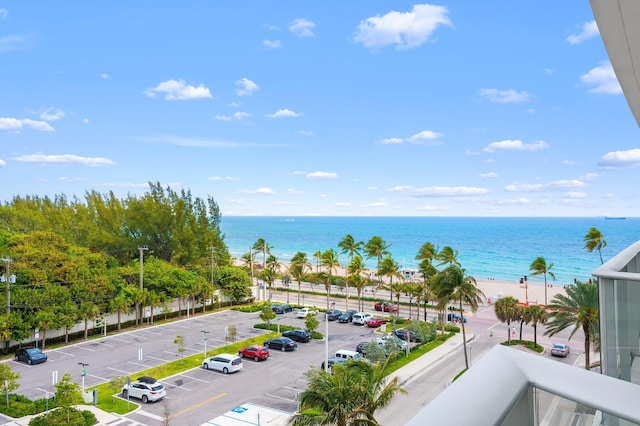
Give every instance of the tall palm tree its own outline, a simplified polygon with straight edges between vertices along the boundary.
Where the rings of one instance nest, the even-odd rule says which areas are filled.
[[[463,304],[468,305],[473,313],[477,311],[479,305],[485,296],[483,292],[477,287],[477,283],[475,278],[466,274],[464,269],[456,265],[453,265],[446,268],[437,275],[434,280],[434,288],[439,301],[439,306],[441,309],[451,300],[458,302],[461,316],[464,318]],[[463,321],[462,325],[464,353],[466,369],[469,369],[469,363],[466,342],[465,326]]]
[[[270,254],[271,247],[265,240],[261,238],[258,238],[254,244],[253,243],[252,249],[258,252],[262,252],[263,257],[263,261],[262,268],[264,269],[266,266],[267,255]]]
[[[511,296],[507,296],[498,299],[494,305],[494,310],[497,317],[501,322],[506,322],[507,326],[507,333],[508,341],[510,344],[511,338],[511,329],[510,325],[512,321],[518,321],[522,315],[522,313],[517,299],[516,299]]]
[[[424,313],[425,322],[426,320],[426,302],[433,299],[434,295],[431,286],[431,279],[439,272],[433,264],[432,262],[435,257],[425,257],[420,263],[418,269],[422,275],[423,281],[423,286],[422,297],[425,302]]]
[[[451,266],[461,266],[457,258],[459,254],[459,251],[454,249],[449,246],[445,246],[441,251],[437,253],[435,257],[439,261],[438,266],[449,264]]]
[[[391,253],[387,250],[391,245],[386,242],[379,236],[373,236],[363,247],[364,252],[368,258],[374,258],[377,260],[376,269],[379,271],[382,258],[384,255],[388,255]]]
[[[352,261],[355,255],[360,255],[360,251],[362,250],[364,243],[362,242],[356,242],[352,235],[348,234],[337,244],[343,254],[348,254],[349,260]],[[349,308],[349,280],[345,280],[346,286],[346,296],[345,301],[347,311]]]
[[[327,268],[328,274],[328,280],[326,284],[327,309],[329,309],[330,303],[329,301],[330,297],[330,292],[332,281],[332,275],[337,269],[340,265],[338,258],[338,253],[332,249],[328,249],[322,253],[322,265]]]
[[[289,271],[293,278],[297,281],[298,285],[298,298],[297,305],[300,306],[301,288],[301,283],[305,278],[307,271],[312,270],[312,266],[308,259],[307,254],[303,252],[298,252],[292,257],[289,268]]]
[[[607,242],[604,238],[604,236],[596,227],[591,227],[589,231],[584,238],[585,244],[584,249],[585,247],[591,253],[595,248],[598,252],[602,264],[604,264],[601,250],[607,246]]]
[[[556,279],[555,275],[550,271],[554,265],[551,261],[548,265],[545,259],[541,255],[532,262],[530,266],[530,270],[533,271],[531,275],[538,275],[543,274],[544,278],[545,292],[545,307],[547,304],[547,274],[555,281]]]
[[[362,276],[365,266],[362,256],[358,254],[354,256],[347,267],[347,271],[348,275],[347,280],[356,287],[356,289],[358,296],[358,310],[362,309],[361,308],[361,292],[366,282]]]
[[[416,256],[415,255],[415,260],[427,260],[430,265],[437,257],[438,251],[438,247],[434,246],[431,242],[426,242],[420,247],[418,252]]]
[[[393,303],[393,293],[392,289],[393,285],[393,278],[401,279],[402,275],[400,271],[401,267],[399,263],[394,260],[391,255],[387,254],[382,260],[379,265],[378,274],[380,276],[386,277],[389,280],[387,285],[382,287],[388,289],[390,293],[390,302]]]
[[[574,327],[569,337],[570,340],[580,327],[584,335],[585,367],[588,371],[590,368],[590,348],[592,339],[597,342],[597,337],[592,333],[597,332],[599,324],[599,309],[598,286],[596,282],[588,283],[577,282],[574,286],[567,287],[566,294],[557,294],[548,306],[552,310],[549,314],[549,318],[545,335],[553,336],[572,326]]]
[[[538,305],[531,305],[523,308],[523,318],[526,324],[532,323],[534,334],[534,347],[537,346],[537,324],[546,324],[548,317],[547,311]]]
[[[318,250],[315,253],[314,251],[313,257],[315,258],[316,262],[316,272],[319,272],[319,269],[320,263],[322,259],[322,251]]]

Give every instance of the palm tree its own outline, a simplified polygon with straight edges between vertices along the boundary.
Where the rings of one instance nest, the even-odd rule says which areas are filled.
[[[508,341],[510,344],[511,338],[511,329],[510,325],[512,321],[518,321],[522,315],[518,300],[510,296],[499,298],[494,305],[494,310],[498,319],[502,322],[506,322],[507,326],[507,333]]]
[[[544,278],[545,292],[545,307],[547,304],[547,273],[555,282],[556,278],[555,276],[550,270],[553,268],[554,264],[552,263],[547,264],[545,259],[541,255],[532,262],[530,266],[530,270],[533,271],[531,275],[538,275],[543,274]]]
[[[452,265],[440,272],[434,279],[434,291],[438,298],[440,308],[444,308],[451,299],[459,303],[460,314],[464,319],[463,303],[468,306],[474,314],[477,310],[479,305],[485,296],[483,292],[477,287],[477,283],[475,278],[471,276],[467,276],[464,269],[456,265]],[[468,356],[466,342],[465,327],[463,321],[462,326],[465,363],[467,370],[469,367]]]
[[[300,306],[301,288],[301,283],[305,278],[307,271],[312,269],[312,266],[308,259],[307,254],[303,252],[298,252],[292,257],[289,268],[289,271],[293,278],[297,281],[298,285],[298,298],[297,305]]]
[[[532,305],[524,308],[523,311],[523,318],[526,324],[532,323],[534,333],[534,349],[537,345],[537,324],[546,324],[548,316],[547,311],[538,305]]]
[[[265,263],[266,266],[263,270],[260,275],[263,280],[267,283],[269,295],[268,299],[271,300],[271,294],[272,286],[276,279],[277,279],[280,268],[280,264],[277,257],[274,255],[269,255]]]
[[[270,254],[271,247],[264,239],[260,238],[253,244],[252,249],[257,251],[258,252],[262,252],[263,256],[263,262],[262,266],[263,270],[266,266],[267,253],[268,254]]]
[[[307,388],[299,395],[299,404],[298,413],[293,416],[288,424],[295,425],[334,425],[338,426],[359,425],[368,425],[375,426],[380,425],[375,418],[375,412],[379,409],[389,405],[395,394],[407,392],[399,386],[397,377],[388,382],[385,370],[386,365],[370,363],[365,361],[350,361],[344,364],[335,366],[332,373],[314,369],[310,370],[307,374],[309,381]]]
[[[129,312],[132,304],[129,298],[124,293],[120,293],[112,299],[110,301],[111,312],[115,311],[117,314],[117,329],[119,333],[121,330],[121,314]]]
[[[364,243],[362,242],[356,242],[352,235],[348,234],[337,244],[343,254],[347,253],[351,262],[355,255],[360,255],[360,251],[362,250]],[[346,284],[346,297],[345,301],[347,311],[349,308],[349,287],[348,289],[349,280],[345,280]]]
[[[453,249],[449,246],[445,246],[441,251],[436,254],[436,259],[439,260],[438,266],[449,264],[447,265],[454,266],[452,265],[461,266],[457,258],[459,254],[459,251]]]
[[[319,250],[317,250],[313,255],[316,261],[316,272],[319,272],[319,268],[322,257],[322,252]]]
[[[321,257],[322,261],[322,265],[327,268],[328,272],[328,280],[326,286],[327,309],[329,309],[330,292],[332,281],[332,273],[335,272],[340,265],[338,258],[338,254],[334,249],[329,249],[323,252]]]
[[[347,268],[348,275],[347,279],[356,289],[358,296],[358,310],[362,309],[361,308],[361,294],[362,290],[366,284],[366,282],[362,276],[365,266],[362,256],[358,254],[351,260]]]
[[[378,275],[383,276],[389,279],[388,285],[384,286],[390,293],[390,302],[394,301],[393,300],[393,293],[392,289],[393,285],[393,277],[400,279],[402,278],[402,274],[400,272],[401,267],[399,263],[394,260],[391,255],[387,254],[382,260],[379,264]]]
[[[591,227],[589,231],[584,238],[585,244],[584,248],[585,248],[591,253],[595,249],[598,251],[602,265],[604,263],[601,250],[607,246],[607,242],[604,238],[604,236],[596,227]]]
[[[420,248],[416,256],[415,255],[415,260],[427,260],[430,265],[433,260],[437,259],[438,248],[431,243],[426,241]]]
[[[376,269],[379,271],[382,258],[385,255],[389,255],[390,253],[387,249],[392,245],[387,243],[379,236],[373,236],[364,246],[363,250],[368,258],[376,258],[377,262]]]
[[[597,335],[594,336],[599,325],[599,308],[598,287],[597,283],[583,283],[578,281],[575,285],[567,287],[566,294],[557,294],[548,306],[552,310],[549,314],[549,318],[545,335],[553,336],[572,326],[574,327],[569,337],[570,340],[577,330],[581,327],[584,334],[585,368],[590,370],[590,352],[591,340],[597,341]]]
[[[433,260],[436,258],[437,252],[437,248],[430,243],[424,243],[415,259],[422,258],[418,268],[419,272],[422,274],[423,280],[423,286],[422,297],[425,302],[424,313],[424,317],[426,322],[426,302],[433,298],[433,292],[430,287],[432,277],[436,276],[439,271],[436,268],[433,264]]]

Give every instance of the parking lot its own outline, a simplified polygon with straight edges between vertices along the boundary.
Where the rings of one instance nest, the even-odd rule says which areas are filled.
[[[181,334],[186,342],[184,356],[203,353],[205,344],[203,331],[207,331],[207,350],[225,345],[225,327],[233,325],[237,328],[237,341],[265,333],[252,327],[260,321],[257,313],[247,314],[234,311],[224,311],[153,327],[143,328],[46,352],[49,358],[46,363],[32,366],[10,360],[12,369],[22,375],[18,392],[35,399],[54,393],[53,378],[57,374],[58,380],[66,373],[71,373],[74,381],[81,383],[81,363],[86,364],[85,388],[105,382],[116,376],[129,376],[135,380],[140,371],[178,359],[182,356],[173,340]],[[298,349],[292,353],[272,349],[269,360],[257,362],[245,358],[240,372],[229,375],[197,368],[172,377],[161,379],[167,389],[167,397],[162,402],[145,404],[127,417],[150,426],[162,424],[165,418],[176,419],[176,424],[198,425],[243,403],[249,402],[290,412],[297,408],[296,396],[307,386],[305,372],[311,367],[319,368],[325,356],[325,341],[312,341],[308,343],[298,343]],[[375,339],[373,328],[331,321],[329,325],[329,357],[338,349],[354,349],[359,342]],[[277,323],[304,327],[304,319],[297,318],[294,312],[279,316]],[[324,334],[325,324],[320,315],[319,331]]]

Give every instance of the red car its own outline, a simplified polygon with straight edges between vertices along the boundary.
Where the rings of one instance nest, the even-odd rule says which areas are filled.
[[[244,358],[251,358],[257,362],[261,360],[264,360],[268,358],[270,354],[268,349],[262,346],[251,346],[240,349],[238,355]]]
[[[377,311],[392,312],[390,311],[397,312],[398,312],[398,306],[392,304],[388,302],[378,302],[374,305],[374,309]]]
[[[370,327],[375,328],[380,326],[386,324],[386,320],[384,318],[378,317],[373,317],[368,320],[367,321],[367,326]]]

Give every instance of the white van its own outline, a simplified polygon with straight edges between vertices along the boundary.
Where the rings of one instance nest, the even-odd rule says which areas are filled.
[[[352,359],[357,360],[361,358],[361,354],[355,351],[341,349],[341,350],[336,351],[335,356],[335,358],[343,359],[344,361]]]
[[[374,316],[370,313],[363,312],[359,312],[355,314],[354,313],[352,323],[358,325],[365,325],[368,319],[372,318]]]

